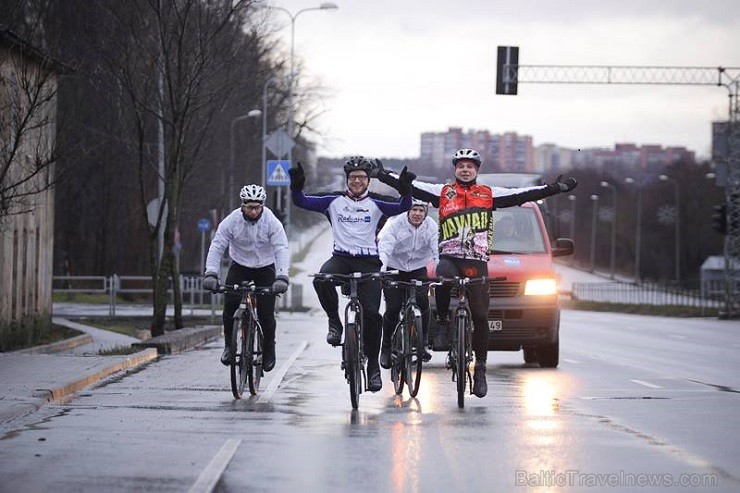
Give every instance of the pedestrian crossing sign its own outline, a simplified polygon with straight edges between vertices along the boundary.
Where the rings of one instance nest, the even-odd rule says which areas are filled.
[[[291,167],[291,162],[288,160],[269,160],[267,163],[267,167],[266,171],[267,175],[266,180],[266,184],[272,186],[290,186],[290,179],[287,170]]]

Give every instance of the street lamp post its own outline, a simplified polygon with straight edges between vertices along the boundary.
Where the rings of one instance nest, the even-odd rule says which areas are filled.
[[[575,237],[575,227],[576,205],[576,196],[571,194],[567,197],[571,201],[570,228],[570,237],[573,241]],[[572,266],[575,264],[575,260],[574,256],[571,256],[570,262]]]
[[[642,211],[642,186],[636,182],[636,180],[630,177],[626,177],[624,181],[629,184],[635,184],[637,191],[637,209],[636,224],[635,247],[635,282],[639,283],[641,278],[640,274],[641,264],[640,266],[641,254],[641,233]]]
[[[234,181],[235,161],[234,136],[235,124],[239,121],[251,118],[257,118],[263,114],[260,110],[255,109],[248,112],[247,114],[236,117],[231,121],[230,138],[230,162],[228,186],[229,208],[229,212],[234,209]]]
[[[616,234],[617,212],[617,194],[615,185],[605,181],[601,181],[600,185],[605,188],[609,188],[612,192],[612,203],[613,209],[611,231],[610,260],[611,279],[614,279],[615,275]]]
[[[591,194],[590,198],[593,204],[592,211],[592,226],[591,235],[590,258],[590,270],[593,274],[595,267],[595,258],[596,236],[597,226],[598,206],[599,196],[595,194]]]
[[[331,2],[323,2],[317,7],[312,7],[299,10],[294,13],[285,8],[277,6],[271,6],[271,8],[282,11],[290,17],[291,21],[291,41],[290,64],[289,87],[288,129],[288,133],[293,139],[294,109],[294,105],[293,96],[295,72],[294,74],[295,52],[295,23],[298,16],[303,12],[323,10],[333,10],[338,9],[337,5]],[[286,200],[286,211],[285,226],[286,232],[290,237],[290,206],[291,200]]]
[[[675,215],[675,237],[674,241],[675,245],[675,277],[676,281],[680,281],[680,213],[679,190],[679,185],[677,181],[664,174],[659,176],[660,181],[671,181],[674,185],[674,200],[676,212]]]

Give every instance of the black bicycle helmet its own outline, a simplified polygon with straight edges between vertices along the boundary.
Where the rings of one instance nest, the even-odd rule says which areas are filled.
[[[481,163],[481,158],[479,153],[473,149],[467,148],[463,148],[456,151],[453,157],[452,162],[453,166],[457,164],[458,161],[465,159],[470,160],[476,163],[477,167],[480,167]]]
[[[372,164],[369,159],[362,156],[350,156],[345,162],[344,167],[345,175],[349,176],[350,172],[355,171],[363,171],[369,176],[370,172],[372,168]]]

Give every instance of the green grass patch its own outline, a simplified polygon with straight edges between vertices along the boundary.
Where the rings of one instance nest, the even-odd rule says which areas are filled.
[[[112,348],[98,351],[98,355],[105,356],[127,355],[136,353],[142,351],[142,348],[130,346],[120,346]]]
[[[672,305],[623,304],[572,300],[565,300],[561,302],[561,308],[589,311],[610,312],[671,317],[719,317],[719,309]]]

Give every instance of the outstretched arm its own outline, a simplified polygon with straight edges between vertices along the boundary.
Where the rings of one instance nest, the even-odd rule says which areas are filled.
[[[442,184],[433,184],[417,180],[413,180],[412,185],[412,191],[411,191],[413,198],[431,203],[435,208],[439,207],[439,195],[444,185]],[[394,188],[400,193],[400,183],[397,174],[382,169],[377,175],[379,181]]]
[[[494,208],[503,208],[517,206],[527,202],[534,201],[560,193],[568,192],[574,189],[577,185],[575,178],[569,178],[561,182],[561,175],[552,183],[546,185],[522,188],[514,188],[492,187],[494,198]]]

